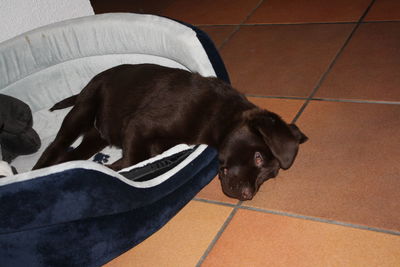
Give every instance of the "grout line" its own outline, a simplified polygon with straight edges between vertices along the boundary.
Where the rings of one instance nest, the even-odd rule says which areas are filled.
[[[305,98],[307,97],[287,96],[267,96],[261,95],[245,94],[246,97],[259,98],[274,99],[295,100],[304,100],[306,101],[300,109],[295,117],[291,123],[295,123],[308,104],[312,101],[330,102],[349,103],[371,104],[397,105],[400,105],[400,101],[379,100],[355,99],[339,99],[333,98],[315,97],[311,97]]]
[[[202,202],[210,204],[215,204],[223,206],[231,207],[233,208],[237,207],[238,203],[236,204],[229,203],[218,201],[206,199],[200,198],[194,198],[193,200],[195,201]]]
[[[331,71],[339,58],[342,54],[345,49],[348,45],[350,41],[361,24],[361,23],[366,16],[376,0],[372,0],[367,8],[362,15],[345,41],[343,45],[339,50],[329,65],[325,72],[324,72],[314,88],[310,94],[307,100],[302,106],[296,115],[292,122],[292,123],[296,123],[310,102],[312,100],[324,81],[325,81],[328,75]]]
[[[216,243],[219,239],[237,212],[239,208],[240,207],[236,206],[229,215],[214,238],[211,242],[206,250],[201,257],[196,265],[196,267],[200,267],[206,258],[214,247]]]
[[[379,104],[396,105],[400,105],[400,101],[394,101],[376,100],[371,100],[345,99],[339,99],[321,98],[313,98],[309,100],[318,101],[337,102],[353,103],[372,104]]]
[[[296,115],[295,116],[292,120],[291,123],[294,124],[295,124],[300,117],[303,113],[306,108],[310,102],[310,99],[307,99],[300,108]]]
[[[233,23],[231,24],[227,23],[225,24],[195,24],[196,27],[220,27],[235,26],[239,26],[243,24],[238,23]]]
[[[227,36],[221,44],[218,49],[218,50],[222,51],[221,50],[230,40],[239,30],[240,29],[240,25],[237,25],[235,29]]]
[[[316,97],[310,98],[299,97],[285,96],[265,96],[259,95],[245,94],[246,97],[260,98],[273,99],[296,100],[305,100],[305,102],[299,110],[294,118],[291,123],[296,123],[296,122],[305,109],[311,101],[331,102],[346,103],[370,104],[374,104],[395,105],[400,105],[400,101],[395,101],[377,100],[373,100],[351,99],[341,99],[319,98],[314,98]]]
[[[287,212],[267,210],[259,208],[246,206],[241,206],[240,209],[244,209],[249,210],[265,213],[276,215],[284,216],[294,218],[312,221],[342,226],[361,230],[366,230],[376,232],[393,235],[400,236],[400,231],[390,230],[373,227],[362,225],[350,223],[343,222],[334,220],[315,217],[297,214],[287,213]]]
[[[376,20],[374,21],[363,21],[359,22],[355,21],[344,22],[336,21],[332,21],[322,22],[318,21],[314,22],[309,22],[289,23],[291,22],[285,23],[242,23],[236,24],[238,23],[226,24],[197,24],[194,26],[199,27],[214,27],[235,26],[283,26],[304,25],[313,25],[317,24],[328,25],[352,24],[358,24],[356,23],[363,24],[384,23],[400,23],[400,20]]]
[[[390,230],[374,227],[363,225],[344,222],[339,221],[335,220],[316,217],[298,214],[280,211],[276,211],[260,208],[248,206],[243,206],[243,201],[240,201],[236,204],[226,203],[218,201],[203,199],[197,199],[197,198],[193,200],[206,203],[220,205],[234,208],[234,212],[236,213],[238,209],[249,210],[264,213],[294,218],[312,221],[329,224],[337,225],[361,230],[365,230],[387,234],[393,235],[400,236],[400,231]],[[231,219],[228,218],[225,223],[229,223]],[[203,261],[207,255],[205,252]],[[227,225],[222,227],[220,227],[225,229]],[[217,240],[213,240],[214,244]],[[218,238],[222,233],[220,229],[221,234],[219,234]],[[211,246],[210,250],[213,248]]]
[[[277,99],[283,99],[300,100],[306,100],[309,98],[305,97],[289,96],[271,96],[265,95],[267,96],[259,95],[249,94],[245,94],[246,97],[258,98],[262,98]]]
[[[359,24],[364,21],[364,19],[367,15],[372,7],[376,1],[377,0],[372,0],[367,8],[361,17],[358,22]]]
[[[233,31],[222,43],[219,48],[219,50],[221,50],[235,34],[239,31],[241,27],[249,18],[259,7],[264,1],[265,0],[260,0],[258,3],[250,13],[245,17],[241,23],[236,25],[236,27]]]
[[[317,101],[338,102],[355,103],[376,104],[380,104],[399,105],[400,101],[379,100],[355,99],[341,99],[333,98],[315,97],[311,98],[292,96],[267,96],[261,95],[245,94],[246,97],[257,98],[275,99],[294,100],[308,100]]]
[[[257,4],[248,14],[241,23],[241,25],[244,25],[248,20],[255,12],[263,3],[266,0],[260,0]]]
[[[311,101],[322,101],[331,102],[346,103],[350,103],[369,104],[379,104],[400,105],[400,102],[392,101],[381,101],[361,100],[341,99],[333,99],[319,98],[315,98],[310,96],[310,98],[306,100],[294,118],[291,123],[295,124],[304,111]]]
[[[400,20],[384,20],[378,21],[380,20],[375,20],[373,21],[364,21],[360,22],[363,24],[367,24],[372,23],[370,24],[377,23],[400,23]]]
[[[331,71],[333,67],[336,63],[339,57],[340,57],[344,50],[347,46],[354,35],[359,26],[357,23],[345,41],[343,45],[336,54],[331,62],[328,67],[326,71],[324,72],[319,80],[311,93],[308,98],[308,100],[309,100],[314,97],[314,96],[323,83],[326,79],[328,75]]]
[[[341,21],[323,22],[318,21],[314,22],[303,22],[295,23],[297,22],[279,23],[246,23],[241,25],[246,26],[294,26],[299,25],[297,26],[314,25],[332,25],[351,24],[356,24],[357,22],[358,21],[339,22]]]

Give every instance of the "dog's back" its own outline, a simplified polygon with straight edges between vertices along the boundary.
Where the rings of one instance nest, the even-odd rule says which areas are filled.
[[[202,134],[210,133],[209,128],[220,128],[220,121],[235,121],[235,114],[239,114],[241,110],[249,109],[255,107],[246,98],[224,82],[215,78],[207,78],[180,69],[176,69],[150,64],[140,64],[138,65],[121,65],[108,70],[96,76],[81,93],[76,100],[76,104],[89,105],[99,104],[96,114],[96,126],[102,134],[114,145],[120,145],[121,133],[127,126],[127,122],[133,119],[139,124],[143,124],[141,128],[144,136],[148,124],[153,124],[151,128],[156,124],[160,124],[158,128],[163,129],[162,135],[171,140],[176,138],[176,142],[197,143],[203,138]],[[96,86],[90,85],[97,82]]]

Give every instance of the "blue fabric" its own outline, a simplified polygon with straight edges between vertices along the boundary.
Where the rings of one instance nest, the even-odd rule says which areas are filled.
[[[159,185],[151,188],[141,189],[135,188],[103,173],[96,171],[76,169],[50,175],[31,181],[12,184],[1,187],[0,208],[1,213],[0,232],[0,252],[1,266],[99,266],[103,264],[139,243],[161,227],[180,210],[183,206],[195,196],[200,189],[210,182],[215,175],[217,167],[216,158],[217,154],[215,150],[209,148],[176,175]]]

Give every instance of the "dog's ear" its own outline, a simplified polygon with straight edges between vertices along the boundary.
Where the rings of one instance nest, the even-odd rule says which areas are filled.
[[[293,163],[298,151],[298,147],[300,143],[305,142],[307,138],[294,124],[288,125],[276,114],[265,110],[258,109],[246,112],[245,116],[248,124],[251,129],[260,135],[261,135],[275,157],[279,161],[281,169],[288,169]]]
[[[308,140],[308,137],[303,133],[300,130],[295,124],[289,124],[289,127],[291,131],[296,138],[299,142],[299,144],[302,144]]]

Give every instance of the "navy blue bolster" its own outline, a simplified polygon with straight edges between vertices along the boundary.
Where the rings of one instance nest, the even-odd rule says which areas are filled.
[[[200,171],[208,166],[212,161],[215,166],[217,153],[213,148],[207,148],[204,152],[173,176],[159,185],[148,188],[138,188],[130,185],[114,177],[98,171],[78,168],[50,174],[46,176],[26,181],[11,184],[0,187],[0,233],[18,231],[77,220],[121,213],[148,205],[155,202],[174,191],[196,175]],[[217,170],[217,166],[213,170],[215,176]]]

